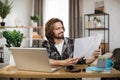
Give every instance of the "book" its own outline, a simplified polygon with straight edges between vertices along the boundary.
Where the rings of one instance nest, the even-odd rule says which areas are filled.
[[[94,51],[98,49],[100,45],[103,35],[104,34],[96,34],[98,35],[87,37],[81,38],[77,38],[75,39],[74,48],[74,57],[82,58],[83,57],[87,58],[91,58],[92,55]]]
[[[111,72],[111,68],[99,68],[96,66],[90,66],[86,68],[86,72],[89,73],[110,73]]]

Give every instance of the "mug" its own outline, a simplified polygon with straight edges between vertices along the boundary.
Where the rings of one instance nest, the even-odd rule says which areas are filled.
[[[114,66],[114,62],[110,59],[106,59],[106,68],[112,68]]]
[[[112,68],[114,66],[114,62],[112,60],[108,59],[98,59],[97,63],[97,67],[100,68]]]

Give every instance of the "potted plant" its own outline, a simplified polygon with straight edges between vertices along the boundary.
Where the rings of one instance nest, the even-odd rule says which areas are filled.
[[[10,12],[11,11],[13,2],[9,2],[9,0],[0,0],[0,16],[2,19],[1,26],[5,26],[5,24],[4,20],[6,17]]]
[[[39,21],[39,16],[37,15],[33,15],[35,16],[30,16],[30,18],[32,21],[32,26],[37,26],[37,22]]]
[[[6,42],[5,46],[8,47],[20,47],[23,39],[23,33],[22,33],[19,31],[14,30],[12,31],[6,31],[8,30],[2,32],[3,36],[4,38],[5,36]]]

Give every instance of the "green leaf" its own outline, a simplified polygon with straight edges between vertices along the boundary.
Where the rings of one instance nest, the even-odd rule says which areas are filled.
[[[9,2],[9,0],[0,0],[0,15],[2,19],[6,18],[6,17],[10,12],[13,6],[13,1]]]
[[[3,37],[5,37],[7,45],[6,43],[6,47],[13,47],[11,46],[16,47],[20,47],[23,39],[23,33],[22,33],[19,31],[14,30],[12,31],[3,31],[2,34],[3,32]]]
[[[39,20],[39,16],[37,15],[33,15],[35,16],[30,16],[30,19],[34,21],[34,22],[38,22]]]

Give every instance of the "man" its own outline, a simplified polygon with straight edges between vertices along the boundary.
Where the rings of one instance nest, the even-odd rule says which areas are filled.
[[[99,49],[94,51],[93,56],[91,59],[86,59],[72,58],[73,56],[74,44],[74,40],[72,40],[68,38],[64,37],[64,33],[65,29],[63,23],[60,19],[56,18],[53,18],[51,19],[46,23],[45,28],[45,35],[47,39],[48,40],[46,40],[42,43],[42,47],[47,48],[49,59],[51,65],[63,66],[67,66],[77,64],[88,64],[92,63],[95,59],[96,61],[96,59],[100,53],[100,50]]]

